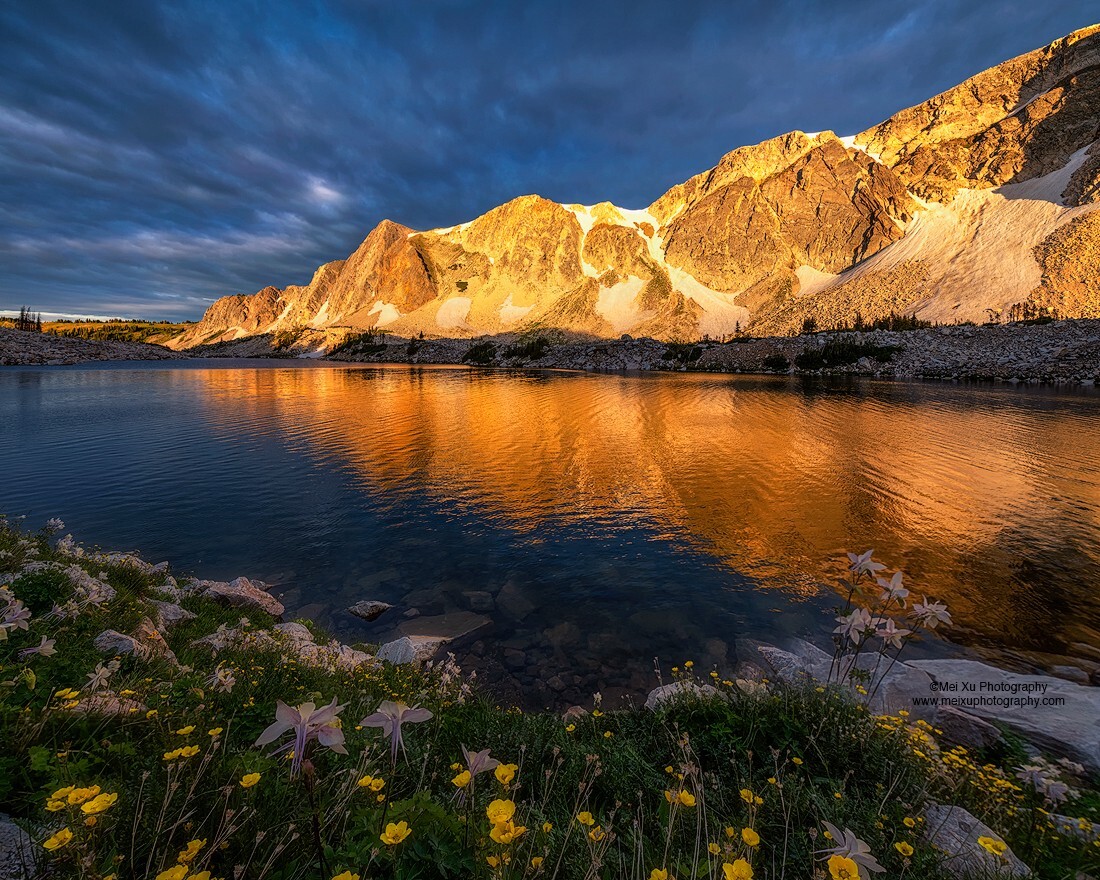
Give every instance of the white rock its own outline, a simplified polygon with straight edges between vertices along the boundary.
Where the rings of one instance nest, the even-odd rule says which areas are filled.
[[[924,816],[925,820],[922,835],[928,843],[947,856],[944,865],[948,872],[960,880],[969,878],[1004,877],[1031,877],[1031,871],[1009,848],[999,857],[988,852],[977,843],[979,837],[990,837],[1001,841],[1000,836],[961,807],[932,804],[925,808]]]
[[[202,593],[204,597],[218,601],[233,607],[248,610],[260,610],[277,617],[281,616],[285,610],[284,606],[262,588],[261,582],[253,582],[244,577],[239,577],[229,583],[217,582],[202,582],[205,586]]]
[[[690,681],[679,681],[657,687],[648,694],[645,705],[648,710],[655,711],[669,703],[673,703],[681,699],[688,699],[692,698],[705,699],[715,696],[718,692],[714,687],[706,684],[700,685]]]
[[[949,696],[983,698],[984,705],[969,705],[957,707],[982,719],[1002,724],[1039,746],[1083,764],[1092,772],[1100,772],[1100,688],[1084,686],[1049,676],[1011,673],[976,661],[948,659],[913,661],[908,664],[929,673],[941,684],[958,683],[959,687],[965,682],[975,687],[974,692],[941,692]],[[1005,705],[993,704],[1014,700],[1048,700],[1056,698],[1063,700],[1061,705]]]
[[[180,623],[195,619],[197,615],[174,603],[155,600],[150,600],[150,605],[154,608],[161,629],[169,629]]]
[[[124,654],[134,654],[140,656],[145,654],[144,648],[134,637],[112,630],[105,630],[96,637],[93,642],[94,647],[101,653],[108,656],[114,656]]]
[[[8,816],[0,814],[0,880],[26,880],[38,876],[36,861],[36,849],[30,836],[11,820]]]

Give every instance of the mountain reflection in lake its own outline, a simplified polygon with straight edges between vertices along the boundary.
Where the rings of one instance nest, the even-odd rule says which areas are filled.
[[[874,547],[881,560],[905,570],[912,592],[938,597],[951,605],[955,641],[997,661],[1056,663],[1050,656],[1100,648],[1100,419],[1097,395],[1086,389],[1064,390],[688,375],[600,375],[235,361],[0,369],[0,512],[29,514],[31,526],[59,515],[80,541],[133,549],[204,577],[252,576],[278,583],[290,613],[315,618],[345,640],[382,641],[400,632],[475,631],[456,652],[509,696],[524,688],[528,704],[562,704],[590,693],[642,692],[653,683],[653,661],[731,668],[737,639],[795,633],[826,643],[843,551]],[[367,597],[398,605],[371,625],[346,614],[345,607]],[[940,643],[922,650],[958,650]]]

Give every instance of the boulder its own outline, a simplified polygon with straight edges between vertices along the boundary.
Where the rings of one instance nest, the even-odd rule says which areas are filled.
[[[964,880],[991,877],[1031,877],[1031,871],[1009,848],[1000,856],[994,856],[977,843],[980,837],[990,837],[1000,841],[1000,836],[961,807],[930,804],[924,811],[925,821],[922,832],[923,837],[931,846],[945,855],[944,867],[954,877]]]
[[[424,615],[401,623],[398,627],[400,634],[410,636],[426,636],[452,642],[464,640],[471,640],[492,628],[493,623],[489,617],[468,611],[453,611],[444,614],[436,615]]]
[[[440,649],[450,641],[449,639],[423,635],[411,635],[402,637],[381,646],[376,655],[377,659],[388,662],[395,665],[423,663],[434,658]]]
[[[132,654],[143,657],[146,649],[134,637],[112,630],[104,630],[93,641],[93,646],[101,653],[107,656],[114,656],[126,654]]]
[[[347,609],[348,613],[367,621],[372,621],[376,619],[394,606],[387,603],[375,600],[364,600],[356,603]]]
[[[1002,740],[1001,730],[994,725],[976,716],[950,706],[942,706],[937,708],[935,724],[942,732],[940,739],[945,744],[963,747],[971,751],[977,751],[994,746]]]
[[[30,836],[7,815],[0,814],[0,880],[26,880],[38,876],[36,861],[37,850]]]
[[[77,713],[82,713],[116,717],[120,717],[147,713],[148,709],[146,705],[136,700],[119,696],[108,691],[101,691],[80,698],[78,703],[70,711]]]
[[[247,610],[259,610],[276,617],[281,616],[285,610],[284,606],[267,592],[262,582],[254,582],[244,577],[239,577],[228,583],[208,581],[202,582],[202,596],[236,608]]]
[[[467,591],[462,593],[463,601],[470,610],[475,612],[490,613],[495,610],[495,602],[492,594],[485,591]]]
[[[697,699],[706,699],[716,696],[719,692],[713,687],[706,684],[701,685],[691,681],[677,681],[656,688],[649,693],[645,702],[645,707],[652,711],[656,711],[670,703],[674,703],[680,700]]]
[[[197,618],[195,614],[174,603],[155,600],[150,600],[150,604],[155,612],[159,629],[168,630],[179,624]]]
[[[966,705],[965,711],[984,720],[1001,724],[1041,747],[1082,764],[1094,773],[1100,773],[1100,689],[1077,684],[1049,676],[1019,674],[999,669],[977,661],[948,659],[912,661],[908,664],[932,675],[940,689],[938,693],[965,698],[979,698],[982,705]],[[1041,700],[1061,699],[1061,705],[1042,705]],[[974,691],[962,690],[963,683],[974,687]],[[955,685],[960,691],[945,691]]]

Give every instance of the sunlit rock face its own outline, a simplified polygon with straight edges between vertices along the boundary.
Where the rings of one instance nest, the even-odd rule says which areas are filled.
[[[376,328],[396,334],[461,337],[551,329],[610,339],[623,333],[684,340],[745,330],[788,334],[813,315],[821,327],[902,312],[938,322],[984,321],[1026,301],[1069,317],[1096,315],[1098,297],[1093,221],[1085,218],[1100,202],[1100,30],[1090,27],[978,74],[963,83],[852,137],[796,131],[728,153],[716,166],[670,189],[644,210],[627,210],[603,201],[597,205],[559,204],[535,195],[522,196],[460,226],[418,232],[387,220],[379,224],[350,258],[321,266],[309,284],[221,298],[200,322],[172,343],[176,348],[309,327],[322,349],[350,333]]]

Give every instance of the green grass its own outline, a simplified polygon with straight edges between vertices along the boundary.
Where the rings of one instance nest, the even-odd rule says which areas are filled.
[[[27,535],[0,524],[2,568],[17,572],[33,560],[80,568],[114,587],[115,599],[66,621],[48,617],[49,610],[73,597],[72,579],[59,569],[21,574],[10,587],[33,613],[28,631],[13,630],[0,646],[0,719],[6,747],[0,755],[0,810],[14,816],[40,843],[64,825],[74,832],[73,840],[50,856],[53,878],[152,878],[172,867],[190,840],[206,840],[190,869],[228,878],[243,864],[246,877],[328,879],[347,869],[364,877],[646,877],[658,866],[676,877],[721,877],[721,862],[750,857],[758,878],[810,877],[820,865],[822,820],[853,829],[894,877],[945,878],[938,854],[905,824],[929,798],[966,805],[1003,834],[1046,879],[1100,869],[1095,853],[1031,826],[1034,810],[1012,817],[1024,796],[1004,784],[1006,769],[957,755],[946,765],[927,732],[898,718],[877,720],[838,689],[779,687],[745,689],[721,674],[684,666],[677,676],[706,680],[718,689],[713,699],[683,698],[661,711],[589,709],[571,718],[504,708],[446,668],[371,666],[341,672],[307,665],[280,648],[227,648],[216,655],[194,642],[224,625],[237,627],[243,614],[192,595],[181,603],[197,616],[166,633],[180,664],[123,656],[110,682],[111,691],[144,707],[116,718],[81,712],[87,692],[72,701],[55,695],[62,688],[81,689],[101,657],[91,643],[104,628],[133,632],[165,576],[62,554],[45,534]],[[274,717],[276,701],[326,703],[335,696],[341,704],[347,756],[314,747],[309,754],[313,769],[292,780],[287,760],[252,744]],[[357,725],[386,698],[426,706],[435,716],[405,729],[406,754],[391,768],[388,747],[376,730]],[[490,773],[477,777],[472,795],[453,784],[464,745],[518,766],[507,785]],[[88,827],[79,805],[46,811],[52,791],[94,784],[119,797]],[[485,807],[495,798],[512,800],[525,833],[508,846],[492,841]],[[380,842],[380,831],[403,819],[413,833],[394,847]],[[56,655],[21,659],[20,652],[45,636],[56,639]],[[237,678],[230,693],[211,686],[210,674],[219,663]],[[1088,791],[1072,807],[1096,817],[1100,801]],[[590,811],[603,836],[594,841],[575,817]],[[164,754],[189,744],[198,747],[194,757],[165,761]],[[762,843],[752,851],[740,841],[741,828],[754,828]],[[249,612],[249,629],[266,632],[274,620]],[[369,774],[386,780],[380,793],[355,784]],[[671,805],[665,793],[694,796],[694,806]],[[910,841],[916,852],[906,861],[893,845]],[[262,775],[254,788],[239,785],[246,772]],[[1011,741],[1000,758],[1018,759]]]

